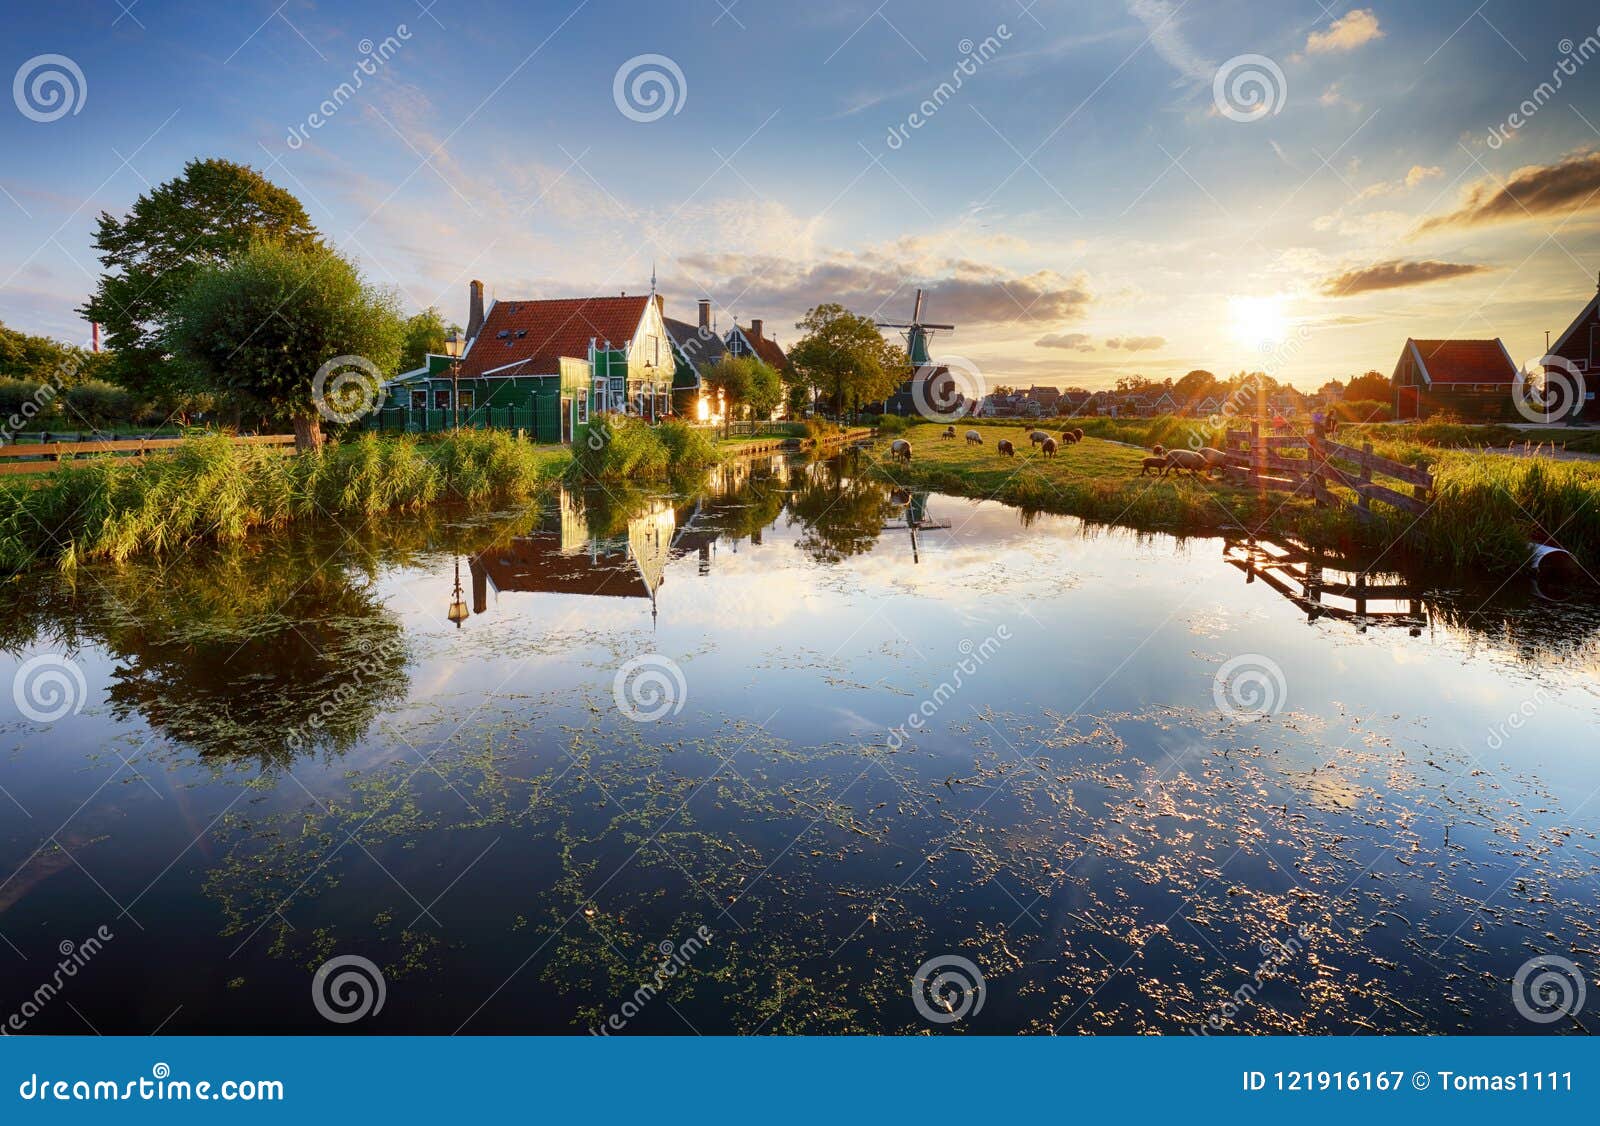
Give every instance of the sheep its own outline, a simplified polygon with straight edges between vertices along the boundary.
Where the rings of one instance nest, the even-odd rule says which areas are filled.
[[[1032,430],[1029,435],[1030,443],[1034,446],[1038,446],[1050,437],[1048,434],[1041,430]]]
[[[979,432],[975,430],[970,429],[965,432],[965,443],[983,445],[983,439]]]
[[[1220,450],[1210,447],[1202,447],[1198,452],[1206,461],[1208,469],[1225,468],[1230,464],[1227,454]]]
[[[951,425],[946,427],[941,436],[944,439],[954,439],[956,436],[955,426]]]
[[[1074,433],[1074,437],[1077,442],[1081,442],[1084,438],[1085,434],[1082,428],[1075,428],[1073,432]]]
[[[1198,476],[1204,471],[1209,471],[1208,461],[1198,452],[1190,450],[1168,450],[1165,456],[1166,467],[1160,475],[1164,477],[1173,470],[1189,470],[1192,476]]]
[[[1055,456],[1058,449],[1058,445],[1055,439],[1047,436],[1041,444],[1041,449],[1043,454],[1047,459]]]
[[[897,439],[891,444],[890,451],[891,458],[898,459],[909,464],[912,459],[912,449],[910,443],[903,439]]]
[[[1016,455],[1013,443],[1009,440],[1002,439],[997,444],[997,452],[1002,456],[1014,458]]]
[[[1061,431],[1060,440],[1062,444],[1076,444],[1079,440],[1076,431],[1069,429],[1065,429]]]
[[[1157,470],[1158,474],[1167,467],[1167,461],[1165,455],[1146,457],[1142,459],[1142,467],[1140,476],[1147,476],[1150,470]]]

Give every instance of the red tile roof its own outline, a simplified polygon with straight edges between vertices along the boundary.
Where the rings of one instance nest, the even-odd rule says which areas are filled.
[[[768,337],[754,335],[751,329],[743,326],[738,326],[740,332],[756,351],[759,358],[768,365],[779,370],[786,370],[788,366],[787,357],[779,345]]]
[[[603,345],[608,339],[613,347],[623,347],[633,339],[651,298],[640,296],[523,301],[501,300],[494,304],[461,366],[462,378],[479,376],[491,370],[504,368],[500,375],[557,375],[561,356],[587,359],[591,338]]]
[[[1434,384],[1454,384],[1477,383],[1510,385],[1517,377],[1517,369],[1498,339],[1485,340],[1412,340],[1408,343],[1416,348],[1424,363],[1429,380]]]

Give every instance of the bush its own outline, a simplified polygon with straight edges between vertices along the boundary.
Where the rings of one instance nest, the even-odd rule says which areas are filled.
[[[1386,422],[1392,420],[1393,408],[1391,403],[1369,400],[1338,401],[1333,407],[1335,415],[1342,421],[1358,423],[1369,422]]]
[[[679,421],[662,422],[656,429],[659,438],[668,453],[668,468],[675,471],[703,468],[713,464],[719,459],[714,444],[704,430]]]
[[[658,430],[639,417],[611,414],[595,417],[575,440],[575,465],[585,475],[596,480],[652,479],[664,476],[672,458]]]
[[[104,381],[93,380],[65,390],[66,417],[71,422],[85,423],[97,427],[120,423],[133,423],[139,412],[139,404],[126,389]]]
[[[896,415],[884,415],[878,418],[876,425],[881,435],[894,435],[902,433],[907,430],[911,421],[904,417]]]

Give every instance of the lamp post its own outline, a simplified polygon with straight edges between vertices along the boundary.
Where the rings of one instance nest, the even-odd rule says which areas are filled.
[[[449,620],[459,628],[469,615],[468,607],[463,597],[463,590],[460,580],[460,559],[458,555],[455,559],[455,579],[452,597],[447,616]]]
[[[460,332],[453,328],[445,336],[445,345],[446,353],[451,359],[453,431],[459,433],[459,367],[464,348],[464,341]]]

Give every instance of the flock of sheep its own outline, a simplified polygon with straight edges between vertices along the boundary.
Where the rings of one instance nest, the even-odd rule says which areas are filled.
[[[1229,459],[1222,451],[1207,447],[1197,450],[1168,450],[1158,444],[1153,447],[1153,455],[1142,460],[1141,477],[1155,469],[1162,478],[1172,471],[1190,471],[1191,476],[1210,475],[1212,470],[1226,467]],[[1032,445],[1040,448],[1045,457],[1054,457],[1062,445],[1075,444],[1083,440],[1084,431],[1080,428],[1062,430],[1059,439],[1041,430],[1032,430],[1028,436]],[[909,463],[912,458],[912,446],[906,439],[896,439],[890,446],[890,458]],[[1000,439],[995,446],[1000,456],[1015,458],[1016,454],[1015,444],[1007,439]],[[968,429],[964,436],[966,444],[984,445],[984,438],[976,429]],[[954,440],[957,436],[956,427],[949,425],[940,436],[943,440]]]

